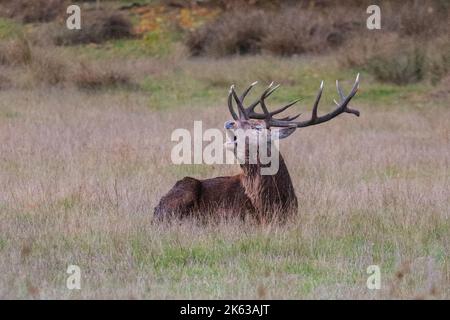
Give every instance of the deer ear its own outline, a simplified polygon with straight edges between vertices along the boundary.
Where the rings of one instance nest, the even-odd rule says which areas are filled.
[[[289,128],[285,128],[273,130],[271,132],[271,140],[283,139],[291,135],[296,129],[296,127],[287,127]]]

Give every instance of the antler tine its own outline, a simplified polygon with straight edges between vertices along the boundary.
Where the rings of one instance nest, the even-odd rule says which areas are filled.
[[[279,84],[274,87],[271,86],[273,86],[273,82],[272,82],[265,91],[264,91],[259,100],[258,100],[253,103],[246,109],[250,118],[259,119],[264,119],[266,118],[266,114],[262,114],[254,112],[254,108],[259,104],[261,103],[261,100],[263,100],[270,96],[274,91],[278,89],[280,85]],[[280,113],[284,111],[295,104],[302,99],[297,99],[282,107],[271,112],[269,112],[266,107],[266,109],[270,116],[273,116]],[[299,116],[294,116],[296,117],[286,117],[282,119],[288,119],[292,120],[297,118]]]
[[[343,92],[339,85],[338,80],[336,82],[337,90],[339,94],[341,101],[342,102],[338,103],[334,100],[335,103],[338,107],[343,108],[346,113],[356,114],[354,115],[359,116],[360,116],[360,112],[357,110],[351,109],[347,107],[347,106],[349,102],[353,97],[355,95],[359,88],[359,80],[360,74],[358,73],[353,86],[348,96],[346,97]]]
[[[247,113],[250,114],[254,111],[255,107],[259,104],[259,100],[254,101],[249,107],[246,108]],[[241,97],[241,101],[245,101],[242,99],[245,98],[245,97],[251,89],[255,85],[259,82],[256,81],[254,82],[253,82],[247,90],[243,93]]]
[[[356,78],[355,82],[349,94],[345,96],[337,81],[337,87],[338,93],[341,98],[340,104],[335,101],[338,107],[334,110],[326,115],[320,116],[317,115],[319,102],[322,95],[323,89],[323,80],[320,87],[320,88],[313,106],[311,119],[305,121],[297,122],[285,118],[280,120],[270,118],[268,122],[270,126],[285,127],[305,127],[322,123],[330,120],[342,113],[350,113],[359,116],[360,114],[358,110],[348,108],[348,104],[354,96],[358,90],[359,86],[359,73]]]
[[[256,81],[252,83],[243,93],[240,98],[240,102],[241,100],[242,104],[245,98],[249,92],[258,82],[259,81]]]
[[[302,99],[297,99],[284,106],[279,108],[280,109],[275,110],[271,112],[270,111],[271,115],[275,115],[284,111],[295,104],[301,100]]]
[[[237,95],[234,89],[234,85],[232,85],[231,88],[231,92],[238,106],[239,112],[239,117],[241,118],[243,117],[248,120],[249,118],[245,109],[243,105],[242,106],[242,102]]]
[[[322,81],[313,106],[311,117],[309,120],[303,121],[292,121],[298,118],[300,114],[290,117],[285,117],[281,119],[274,119],[273,116],[282,112],[300,100],[296,100],[283,107],[271,112],[269,112],[264,100],[271,95],[275,90],[279,88],[279,85],[273,86],[273,81],[262,94],[259,100],[253,103],[247,109],[243,105],[243,100],[251,89],[256,83],[252,83],[244,92],[240,99],[237,95],[234,89],[234,84],[230,89],[230,93],[228,99],[228,105],[233,118],[236,120],[243,117],[247,120],[251,118],[256,119],[262,119],[265,121],[267,128],[273,127],[305,127],[322,123],[330,120],[342,113],[350,113],[359,116],[360,111],[348,108],[348,104],[358,90],[359,86],[359,72],[349,94],[345,96],[339,84],[339,81],[336,81],[336,86],[340,99],[340,103],[334,101],[337,106],[337,108],[331,112],[322,116],[318,116],[318,107],[323,92],[324,82]],[[239,110],[239,118],[236,114],[233,108],[232,101],[232,96],[235,99]],[[257,113],[253,110],[259,103],[263,111],[263,114]]]
[[[336,88],[338,93],[341,100],[341,101],[345,99],[345,95],[344,95],[342,90],[339,85],[339,80],[336,80]]]
[[[254,113],[249,116],[251,117],[265,120],[267,127],[274,126],[283,126],[291,127],[296,125],[291,121],[296,119],[302,114],[300,113],[291,117],[287,117],[280,119],[273,119],[273,115],[280,113],[287,109],[299,101],[300,101],[300,98],[272,112],[269,112],[265,104],[265,98],[269,96],[272,92],[280,86],[278,84],[275,88],[271,89],[270,87],[264,91],[259,101],[263,110],[264,115]],[[313,112],[313,118],[317,118],[317,109],[320,98],[322,93],[323,87],[323,81],[322,81],[320,89],[314,105]]]
[[[249,92],[257,83],[256,81],[250,85],[242,94],[238,99],[236,93],[232,93],[238,105],[240,112],[240,114],[244,114],[247,118],[260,119],[265,119],[267,114],[261,114],[254,111],[257,105],[261,103],[261,98],[263,99],[268,97],[276,90],[281,86],[279,85],[273,86],[275,82],[271,82],[267,89],[262,94],[260,99],[255,101],[248,107],[243,107],[243,102],[245,98]],[[299,101],[301,99],[298,99],[272,112],[269,112],[272,116],[282,112],[290,107]],[[291,120],[296,118],[289,117]],[[232,91],[235,90],[233,86]]]
[[[350,113],[355,115],[359,117],[360,116],[360,112],[357,110],[346,107],[345,110],[346,113]],[[335,99],[333,101],[337,106],[341,106],[340,105]]]
[[[295,104],[302,99],[298,99],[296,100],[291,102],[285,106],[271,112],[270,113],[271,117],[272,116],[276,115],[284,111]],[[248,112],[250,118],[259,119],[263,119],[265,118],[265,114],[260,114],[253,111],[255,110],[251,110],[250,107],[246,109],[249,110],[249,114]],[[290,117],[285,117],[278,120],[283,120],[288,119],[293,120],[297,118],[301,115],[301,113],[297,115]],[[255,106],[261,102],[259,101],[258,100],[255,104]]]
[[[259,100],[257,100],[254,102],[250,105],[249,105],[247,109],[249,113],[250,113],[254,112],[256,107],[259,103]],[[270,83],[268,88],[271,88],[273,85],[273,81]],[[261,114],[260,116],[259,114],[260,118],[254,118],[256,119],[263,119],[264,117],[263,115],[262,118],[261,118]],[[257,115],[257,116],[259,115],[255,114],[253,115]]]
[[[265,98],[269,97],[272,93],[280,87],[280,84],[276,85],[277,86],[271,87],[273,86],[273,82],[272,82],[266,91],[264,98],[265,96]]]
[[[273,84],[273,81],[268,87],[262,94],[259,100],[259,102],[263,111],[266,116],[270,114],[265,104],[265,98],[266,98],[268,93],[271,92],[273,92],[272,88]]]
[[[233,86],[231,86],[229,91],[228,98],[228,107],[231,114],[234,120],[238,120],[239,118],[234,109],[232,101],[233,98],[232,89]]]
[[[298,114],[294,116],[291,116],[285,117],[281,119],[278,120],[285,121],[291,121],[296,119],[303,114],[301,113]]]
[[[237,120],[242,117],[246,119],[262,119],[268,121],[268,119],[272,119],[273,116],[282,112],[297,103],[300,99],[295,100],[284,106],[271,112],[270,113],[265,105],[264,100],[271,95],[274,91],[278,89],[280,85],[273,86],[275,82],[271,82],[270,84],[262,94],[259,100],[257,100],[248,107],[244,107],[243,102],[245,98],[253,87],[258,83],[255,81],[245,90],[239,98],[238,98],[235,90],[234,85],[231,86],[228,98],[228,106],[233,119]],[[300,114],[293,116],[285,117],[281,119],[273,119],[275,120],[286,121],[290,121],[294,120],[300,116]],[[254,110],[259,103],[260,105],[262,101],[262,108],[266,108],[265,109],[263,114],[255,112]],[[232,101],[233,97],[235,99],[238,106],[239,116],[235,113]]]
[[[259,103],[259,100],[257,100],[251,104],[247,109],[249,112],[249,113],[254,114],[254,110]]]
[[[318,107],[323,91],[324,86],[324,82],[322,79],[321,83],[320,88],[313,106],[312,113],[311,121],[315,121],[317,118]]]
[[[268,89],[266,89],[262,94],[259,102],[264,113],[263,115],[259,114],[253,114],[259,117],[257,119],[264,119],[266,123],[267,128],[269,128],[275,124],[280,122],[284,124],[285,123],[296,119],[302,114],[300,113],[291,117],[286,117],[282,119],[274,119],[273,116],[285,110],[299,101],[300,99],[294,101],[283,107],[272,112],[269,112],[265,103],[265,99],[279,87],[278,85],[272,89],[270,85]],[[293,124],[288,126],[294,126]]]
[[[270,113],[265,103],[265,99],[271,95],[280,85],[273,86],[273,81],[264,91],[258,101],[256,101],[246,108],[243,105],[243,101],[249,92],[257,82],[252,83],[243,93],[240,98],[237,95],[233,85],[231,86],[228,100],[228,104],[231,114],[235,120],[244,117],[246,120],[251,119],[263,119],[266,123],[267,129],[272,126],[279,127],[305,127],[322,123],[330,120],[342,113],[350,113],[359,116],[360,114],[358,110],[348,108],[348,104],[358,90],[359,86],[359,72],[350,92],[346,97],[339,84],[339,81],[336,81],[336,86],[340,99],[339,104],[335,99],[334,101],[337,106],[335,110],[322,116],[318,116],[318,108],[320,100],[322,96],[324,85],[324,81],[321,82],[320,87],[313,105],[311,117],[309,120],[303,121],[292,121],[298,118],[301,114],[289,117],[285,117],[281,119],[274,119],[273,116],[284,111],[299,101],[299,99],[292,102]],[[235,113],[232,102],[232,98],[234,98],[238,106],[239,116]],[[263,111],[263,114],[255,112],[254,109],[259,103]]]
[[[272,119],[272,116],[268,110],[265,104],[265,98],[267,97],[276,90],[279,86],[280,85],[278,85],[273,88],[272,89],[273,83],[273,81],[269,86],[262,94],[260,98],[259,102],[264,113],[264,117],[263,118],[266,123],[266,127],[268,128],[270,127],[270,123]]]

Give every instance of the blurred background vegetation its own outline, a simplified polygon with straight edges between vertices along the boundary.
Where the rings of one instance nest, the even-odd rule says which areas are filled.
[[[0,87],[30,87],[38,85],[64,86],[73,85],[82,89],[95,89],[115,87],[156,89],[151,79],[135,80],[136,71],[116,62],[143,58],[162,59],[170,62],[166,67],[174,66],[172,62],[195,57],[205,57],[213,59],[241,56],[302,57],[332,56],[340,69],[362,69],[381,83],[405,85],[424,81],[434,86],[444,81],[446,88],[449,81],[450,60],[449,19],[450,2],[446,0],[432,0],[380,1],[382,30],[370,30],[366,29],[367,7],[371,1],[290,0],[189,0],[97,0],[72,2],[64,0],[0,0]],[[69,30],[65,27],[66,9],[70,3],[79,4],[82,10],[82,30]],[[164,74],[164,68],[155,73],[155,67],[149,67],[149,73]],[[230,85],[216,79],[210,79],[214,85]]]
[[[0,297],[27,298],[261,298],[450,298],[450,224],[449,213],[450,79],[449,0],[335,0],[227,0],[123,0],[75,1],[82,9],[82,30],[66,30],[67,8],[71,0],[0,0],[0,251]],[[362,84],[352,106],[362,111],[361,119],[337,119],[332,125],[304,131],[295,138],[285,140],[282,152],[288,163],[301,205],[298,217],[284,227],[225,224],[212,225],[174,224],[173,228],[151,224],[152,209],[177,180],[187,175],[203,178],[228,175],[235,170],[226,165],[172,165],[170,137],[175,128],[191,128],[193,121],[201,119],[206,127],[221,128],[229,113],[225,105],[230,84],[240,89],[257,80],[261,86],[249,94],[250,101],[272,80],[283,85],[269,100],[274,107],[301,97],[298,108],[308,117],[321,79],[326,82],[320,112],[333,107],[334,81],[339,78],[347,91],[359,71]],[[83,290],[65,290],[67,263],[76,263],[83,269]],[[366,268],[373,263],[382,266],[383,290],[366,290]],[[366,7],[375,1],[381,8],[381,30],[366,29]]]

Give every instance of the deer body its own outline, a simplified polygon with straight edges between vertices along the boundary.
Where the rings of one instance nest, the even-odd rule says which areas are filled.
[[[155,216],[159,218],[176,215],[181,217],[193,214],[205,214],[212,211],[224,212],[228,215],[242,217],[248,214],[259,220],[264,220],[272,218],[267,213],[274,212],[279,212],[286,216],[297,210],[297,200],[289,173],[282,157],[280,156],[279,171],[273,175],[261,175],[261,163],[241,165],[242,173],[238,175],[201,180],[189,177],[179,180],[171,190],[161,200],[155,210]]]
[[[293,185],[286,165],[282,156],[278,153],[278,170],[272,174],[263,174],[262,169],[272,163],[262,165],[259,156],[263,150],[267,154],[272,152],[272,142],[289,136],[297,129],[326,122],[345,112],[359,116],[359,111],[348,108],[348,104],[358,90],[359,80],[359,74],[348,97],[344,95],[336,80],[337,89],[341,102],[335,102],[338,107],[329,113],[318,117],[318,106],[323,90],[323,81],[313,106],[311,119],[303,121],[295,121],[300,115],[278,119],[273,117],[286,110],[299,100],[293,102],[274,111],[269,112],[264,100],[279,87],[270,85],[263,93],[259,100],[244,108],[244,99],[256,82],[249,86],[239,98],[232,85],[228,98],[228,108],[234,120],[225,122],[225,130],[235,138],[227,143],[237,154],[238,145],[244,147],[244,160],[241,165],[242,171],[239,175],[201,180],[189,177],[179,180],[171,190],[161,199],[154,212],[156,218],[183,217],[191,214],[201,216],[211,213],[219,212],[242,217],[248,214],[252,215],[260,221],[269,221],[275,218],[283,219],[297,211],[298,204]],[[238,140],[235,134],[241,129],[250,132],[248,139]],[[256,162],[250,160],[251,147],[256,146]],[[262,136],[270,138],[265,144],[258,144]],[[233,105],[233,98],[238,107],[239,115],[235,111]],[[264,113],[258,113],[254,110],[259,105]]]

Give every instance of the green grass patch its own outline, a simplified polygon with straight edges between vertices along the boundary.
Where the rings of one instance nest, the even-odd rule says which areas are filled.
[[[0,251],[1,251],[6,248],[7,244],[7,240],[3,238],[0,237]]]
[[[149,104],[152,109],[161,110],[175,107],[176,106],[195,106],[204,105],[217,99],[219,95],[218,90],[207,86],[200,81],[188,78],[181,72],[171,77],[153,78],[146,78],[141,85],[142,90],[143,90],[149,94]]]
[[[422,82],[414,84],[405,85],[385,84],[374,82],[369,82],[366,84],[362,83],[359,91],[357,95],[357,99],[365,103],[376,104],[382,104],[388,106],[402,105],[406,102],[412,102],[416,101],[418,97],[424,94],[429,90],[429,86],[426,82]]]
[[[21,25],[12,20],[3,18],[0,18],[0,40],[4,40],[13,38],[18,37],[23,35],[23,30]]]
[[[88,59],[95,59],[99,60],[104,59],[120,58],[124,59],[129,58],[155,57],[162,58],[169,56],[180,36],[175,33],[159,32],[154,32],[150,32],[142,36],[142,38],[122,39],[109,40],[101,44],[86,44],[61,47],[66,51],[75,55],[84,57]]]

